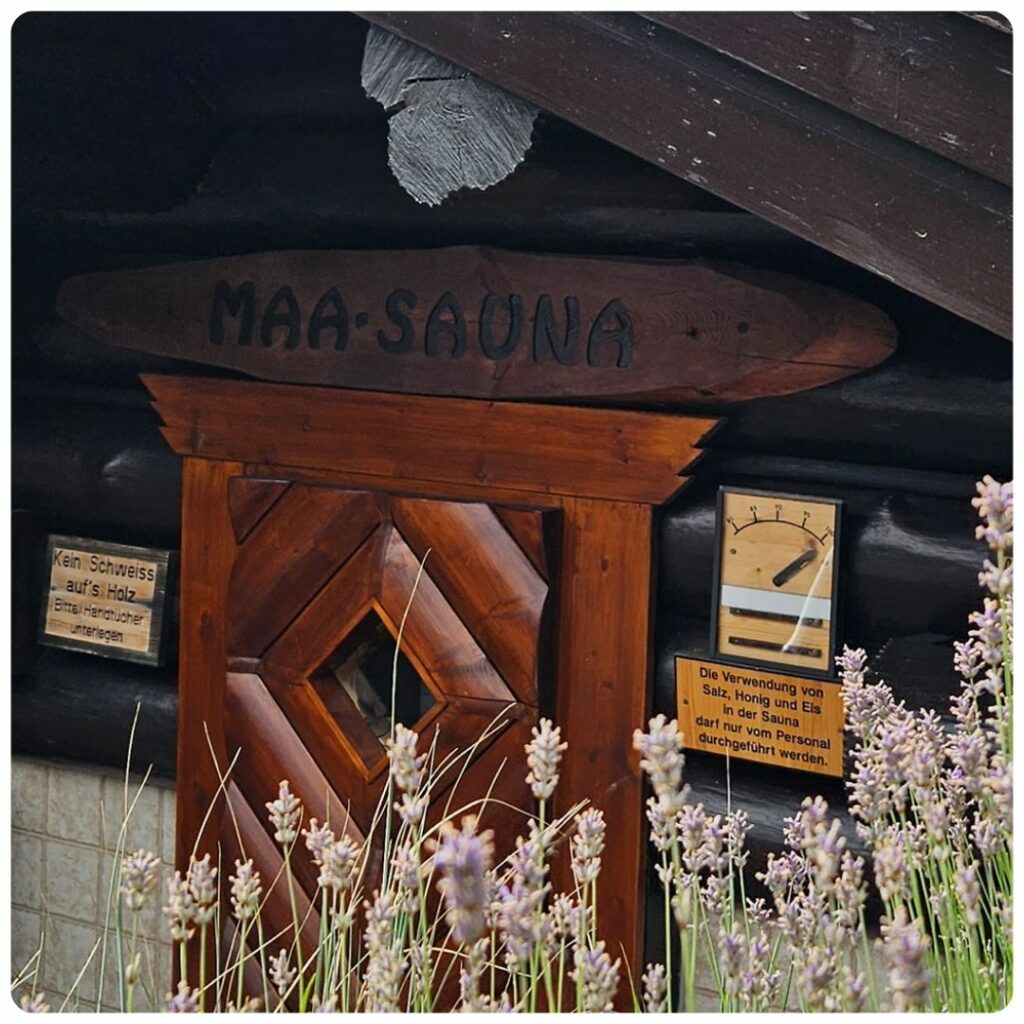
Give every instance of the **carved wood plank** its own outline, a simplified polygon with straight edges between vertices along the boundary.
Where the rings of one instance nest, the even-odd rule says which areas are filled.
[[[572,494],[661,504],[684,483],[679,474],[694,459],[694,448],[719,421],[708,418],[510,403],[447,400],[312,388],[146,375],[143,379],[165,424],[164,435],[177,452],[211,458],[239,457],[248,461],[301,468],[339,470],[381,478],[377,484],[386,490],[400,477],[492,486],[534,494]]]
[[[242,371],[260,379],[444,396],[513,399],[718,402],[795,391],[840,379],[885,360],[895,348],[895,327],[879,309],[839,291],[783,275],[736,265],[620,260],[540,255],[470,247],[396,252],[273,252],[72,278],[62,285],[57,303],[60,316],[97,341]]]
[[[555,801],[556,810],[584,797],[615,818],[615,827],[609,829],[603,862],[601,899],[598,909],[598,932],[607,939],[612,956],[622,952],[630,964],[642,964],[646,839],[642,811],[642,778],[632,747],[633,729],[646,726],[652,688],[650,665],[652,537],[652,509],[646,506],[568,498],[564,504],[564,588],[561,596],[556,719],[568,744]],[[573,886],[566,857],[553,865],[555,886]]]
[[[228,760],[224,738],[224,701],[227,611],[225,598],[235,548],[228,509],[227,490],[230,479],[241,474],[240,463],[188,459],[183,464],[182,493],[182,532],[180,570],[188,585],[181,588],[179,611],[179,724],[177,749],[176,866],[185,873],[195,846],[199,857],[208,852],[215,858],[220,808],[218,771],[212,760],[215,755],[221,772],[227,770]],[[218,806],[203,831],[203,820],[217,797]]]
[[[397,499],[390,502],[395,523],[418,560],[426,557],[429,575],[519,700],[537,703],[538,659],[542,620],[549,588],[490,508],[480,504]],[[521,512],[521,516],[535,519],[539,537],[541,512]]]
[[[345,794],[335,791],[336,778],[329,777],[305,748],[296,732],[260,678],[253,674],[229,673],[226,678],[225,705],[228,712],[226,738],[232,757],[237,749],[241,750],[233,775],[240,788],[262,809],[263,803],[276,797],[279,782],[287,776],[293,791],[302,800],[308,816],[315,816],[320,822],[329,821],[336,835],[349,834],[354,841],[361,841],[364,835],[349,813]]]
[[[228,649],[230,654],[259,656],[347,558],[363,543],[381,521],[374,497],[369,493],[335,489],[293,486],[277,502],[271,514],[264,516],[242,545],[232,573],[228,599],[233,612],[228,625]]]
[[[492,665],[479,645],[434,581],[430,559],[421,574],[419,560],[399,533],[393,530],[388,537],[379,595],[381,606],[396,628],[408,607],[402,639],[407,656],[414,664],[418,664],[444,693],[490,700],[513,702],[514,694]]]
[[[551,576],[548,564],[548,545],[545,516],[553,516],[549,509],[543,517],[532,511],[499,505],[493,508],[494,512],[527,557],[542,579],[549,581]]]
[[[290,486],[289,481],[260,480],[252,478],[240,477],[230,480],[228,488],[229,509],[235,534],[236,542],[241,543],[253,528]]]

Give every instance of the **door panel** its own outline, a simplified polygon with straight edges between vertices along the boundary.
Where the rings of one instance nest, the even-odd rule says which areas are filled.
[[[481,827],[493,829],[503,856],[526,827],[524,814],[531,808],[523,749],[538,718],[555,604],[546,575],[554,562],[558,511],[433,500],[274,479],[234,477],[225,489],[235,549],[227,591],[223,746],[234,763],[219,834],[226,871],[236,857],[253,856],[265,880],[273,879],[283,863],[264,809],[286,777],[307,814],[361,839],[369,832],[388,777],[383,729],[390,720],[392,652],[399,636],[400,689],[395,700],[395,717],[418,731],[420,752],[433,748],[435,763],[458,751],[472,751],[471,759],[454,764],[436,784],[426,816],[432,824],[490,792],[492,801],[482,814]],[[316,890],[316,871],[301,847],[293,861],[305,908]],[[291,928],[286,893],[274,891],[270,907],[280,928]],[[381,867],[374,858],[363,887],[370,892]],[[303,931],[311,942],[317,932],[308,922]]]

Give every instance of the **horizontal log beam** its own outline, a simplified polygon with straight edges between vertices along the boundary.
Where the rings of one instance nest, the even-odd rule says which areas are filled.
[[[1011,190],[673,32],[650,33],[651,23],[637,14],[372,12],[365,18],[717,195],[1004,337],[1011,337]]]
[[[157,669],[111,659],[47,648],[41,652],[30,671],[13,679],[11,700],[12,746],[14,754],[77,761],[123,769],[126,765],[133,722],[139,709],[134,737],[131,770],[143,772],[151,765],[154,774],[166,778],[174,778],[177,718],[176,670],[172,665]]]
[[[1009,186],[1012,182],[1012,37],[951,12],[875,12],[856,14],[823,11],[796,14],[789,12],[668,12],[643,13],[646,19],[729,56],[852,115]]]

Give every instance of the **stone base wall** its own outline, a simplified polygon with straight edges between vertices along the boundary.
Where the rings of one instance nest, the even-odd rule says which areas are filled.
[[[119,896],[116,857],[125,804],[125,774],[83,765],[19,758],[12,759],[12,837],[11,894],[12,978],[35,973],[18,992],[32,987],[44,993],[51,1009],[92,1009],[115,1010],[119,1008],[118,961],[114,923]],[[139,791],[140,777],[129,777],[128,804],[133,802],[123,847],[127,853],[143,848],[162,858],[160,885],[139,916],[142,994],[136,996],[136,1009],[160,1008],[171,985],[172,952],[160,908],[166,901],[166,880],[172,870],[174,851],[174,790],[168,783],[151,779]],[[101,980],[102,938],[108,936]]]

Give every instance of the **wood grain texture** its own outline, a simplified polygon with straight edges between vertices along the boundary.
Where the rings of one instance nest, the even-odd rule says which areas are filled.
[[[572,494],[661,504],[683,485],[679,474],[694,458],[694,448],[719,421],[710,418],[669,416],[633,412],[385,395],[360,392],[146,375],[143,379],[165,424],[164,436],[179,454],[275,463],[280,466],[348,471],[378,477],[382,489],[399,477],[492,485],[528,493]]]
[[[396,525],[418,559],[428,558],[430,576],[518,699],[537,704],[539,652],[548,587],[492,509],[480,504],[398,499],[391,506]],[[520,511],[520,518],[531,518],[537,540],[542,540],[542,512]]]
[[[229,509],[237,543],[241,543],[252,529],[290,486],[288,481],[261,480],[244,477],[231,479],[228,486]]]
[[[529,559],[534,568],[543,580],[548,581],[552,578],[549,564],[551,543],[550,537],[558,528],[558,514],[549,509],[542,517],[531,511],[505,506],[496,506],[493,511],[512,537]]]
[[[57,306],[63,319],[99,342],[241,371],[265,380],[456,397],[709,403],[788,393],[837,380],[882,362],[896,347],[896,329],[881,310],[834,289],[739,265],[615,260],[521,253],[472,247],[396,252],[274,252],[73,278],[62,285]]]
[[[876,11],[860,14],[820,11],[809,13],[668,11],[642,14],[647,19],[711,47],[857,117],[1007,185],[1012,185],[1011,107],[1012,103],[1012,36],[964,20],[958,13]]]
[[[363,16],[600,137],[994,332],[1011,337],[1011,189],[671,31],[660,31],[642,16],[622,13],[557,13],[369,12]]]
[[[240,463],[187,459],[183,463],[182,504],[181,578],[188,582],[181,588],[179,611],[179,719],[177,761],[176,838],[176,866],[184,875],[195,845],[199,857],[208,852],[215,858],[222,801],[202,831],[203,819],[217,797],[220,781],[218,773],[227,769],[228,760],[224,738],[224,712],[227,604],[226,598],[229,575],[235,552],[227,495],[229,480],[242,472]]]
[[[643,954],[643,890],[647,843],[642,810],[642,778],[632,744],[634,729],[646,728],[652,689],[650,658],[651,620],[652,510],[648,506],[575,499],[564,502],[563,590],[561,595],[556,717],[568,746],[555,799],[556,811],[584,797],[616,820],[608,831],[597,925],[613,956],[621,954],[635,968]],[[571,888],[572,882],[566,857],[553,866],[554,885]],[[629,1006],[626,995],[620,992],[619,1010]]]
[[[228,654],[259,656],[347,558],[352,554],[379,525],[380,517],[374,497],[370,493],[323,488],[293,486],[275,504],[272,514],[266,515],[242,544],[233,568],[228,598],[231,607],[245,612],[232,616],[228,626]]]
[[[360,79],[367,94],[380,103],[389,114],[388,163],[403,188],[418,202],[436,206],[449,194],[463,188],[484,189],[506,178],[522,161],[530,146],[537,109],[442,59],[387,32],[371,27],[366,38]]]

